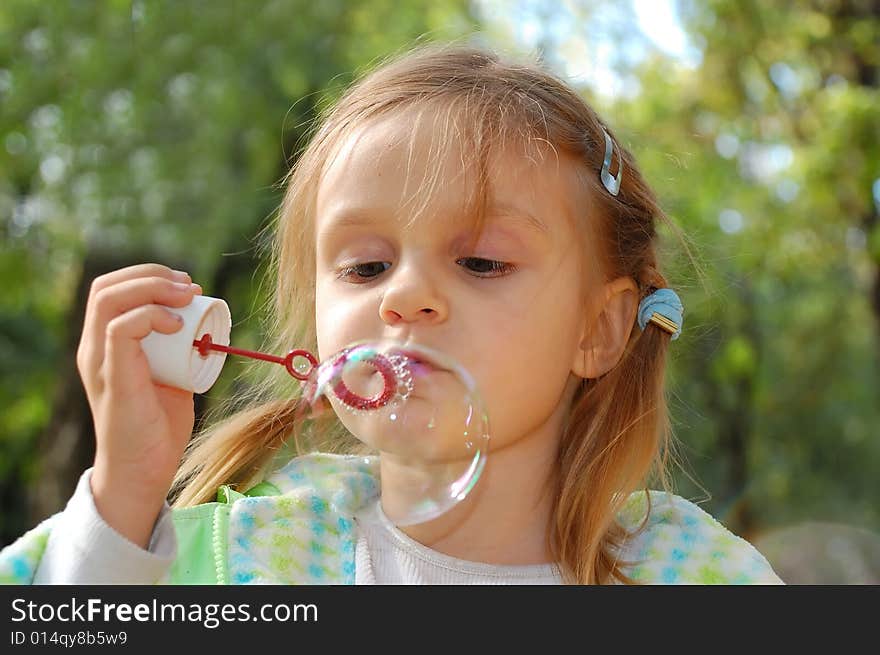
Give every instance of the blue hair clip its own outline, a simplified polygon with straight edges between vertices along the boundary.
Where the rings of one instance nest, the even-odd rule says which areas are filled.
[[[611,138],[607,132],[603,127],[603,132],[605,140],[605,154],[600,176],[602,182],[610,194],[614,196],[618,195],[622,179],[623,165],[622,157],[618,156],[619,165],[616,178],[610,174],[610,169],[613,152],[613,143]]]
[[[638,323],[643,332],[648,322],[652,322],[662,329],[672,334],[671,340],[677,339],[681,332],[683,324],[683,306],[677,294],[671,288],[660,288],[640,301],[638,312]]]

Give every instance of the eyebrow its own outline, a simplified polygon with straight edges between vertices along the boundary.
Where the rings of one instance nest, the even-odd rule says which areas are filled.
[[[520,208],[512,205],[502,203],[490,206],[488,214],[499,217],[518,224],[540,234],[545,236],[549,234],[549,229],[545,223],[531,213]]]
[[[503,203],[494,204],[488,208],[487,214],[504,222],[516,224],[534,233],[544,236],[549,235],[549,229],[545,223],[531,213],[513,205]],[[374,216],[388,216],[385,212],[377,211],[372,208],[356,208],[337,211],[327,226],[320,232],[325,235],[353,227],[359,227],[369,225],[375,222]]]

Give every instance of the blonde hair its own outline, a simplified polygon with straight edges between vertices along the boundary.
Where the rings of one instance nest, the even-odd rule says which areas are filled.
[[[320,121],[320,126],[285,179],[287,190],[278,214],[271,255],[271,274],[275,276],[274,304],[266,350],[282,353],[295,346],[316,352],[314,218],[315,200],[321,176],[342,142],[367,121],[404,108],[423,108],[439,134],[432,147],[439,154],[456,143],[467,145],[463,166],[474,186],[467,200],[478,224],[482,226],[491,154],[509,145],[545,144],[582,164],[592,206],[581,208],[583,248],[588,247],[587,233],[595,236],[601,269],[607,280],[629,275],[638,285],[642,297],[667,284],[657,265],[655,221],[663,221],[678,235],[678,229],[663,213],[629,152],[615,139],[615,158],[622,158],[624,173],[618,196],[611,196],[598,182],[605,149],[603,129],[614,138],[612,129],[569,86],[535,64],[507,61],[481,47],[453,44],[422,46],[385,63],[353,84]],[[669,335],[650,323],[644,331],[634,328],[618,365],[597,379],[585,380],[575,394],[562,435],[554,480],[555,502],[548,543],[567,581],[584,584],[615,581],[630,583],[614,553],[628,535],[615,517],[632,491],[642,488],[653,473],[667,487],[667,460],[671,454],[672,434],[665,399],[664,374]],[[196,434],[174,482],[175,505],[186,506],[211,500],[222,483],[245,488],[260,481],[277,463],[275,455],[289,456],[288,444],[301,453],[308,446],[332,452],[345,452],[357,446],[339,423],[296,420],[304,413],[297,387],[282,371],[217,409],[218,414],[234,409],[233,414]],[[416,187],[425,204],[442,187],[439,170]]]

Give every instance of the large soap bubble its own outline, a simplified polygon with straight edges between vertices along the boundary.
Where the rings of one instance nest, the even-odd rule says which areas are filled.
[[[327,411],[327,403],[349,432],[379,456],[383,511],[390,520],[400,526],[416,524],[438,517],[464,499],[476,483],[485,465],[488,448],[488,421],[472,377],[460,364],[437,350],[388,340],[355,342],[322,362],[307,378],[304,399],[313,412]]]
[[[466,498],[478,480],[485,466],[489,441],[488,420],[471,374],[446,354],[427,347],[390,340],[354,342],[321,363],[307,350],[292,350],[284,357],[236,348],[214,342],[210,332],[191,342],[203,359],[224,352],[281,364],[291,376],[303,382],[302,397],[292,430],[300,453],[320,447],[323,430],[341,425],[379,458],[382,510],[391,521],[400,526],[418,524],[437,518]],[[300,440],[310,430],[316,441]]]

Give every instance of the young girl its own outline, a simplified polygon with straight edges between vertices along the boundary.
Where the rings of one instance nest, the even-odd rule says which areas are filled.
[[[17,583],[780,583],[763,556],[696,506],[672,493],[643,488],[652,473],[665,485],[664,467],[670,436],[663,381],[667,346],[681,333],[683,308],[657,267],[655,221],[666,219],[629,153],[615,140],[611,129],[573,90],[536,66],[505,62],[483,49],[432,45],[387,64],[355,84],[330,112],[291,172],[278,221],[273,262],[277,275],[274,353],[292,347],[316,349],[322,359],[357,340],[393,338],[442,350],[470,371],[483,398],[491,426],[490,459],[474,492],[449,512],[429,522],[401,528],[387,520],[379,497],[388,480],[373,457],[330,453],[348,448],[343,429],[328,434],[325,454],[289,453],[300,398],[290,391],[262,399],[189,442],[193,425],[193,394],[152,383],[139,341],[152,331],[172,334],[181,327],[167,307],[184,307],[200,289],[186,274],[155,264],[133,266],[103,276],[93,283],[77,361],[95,420],[97,446],[94,466],[84,473],[69,505],[1,552],[0,576]],[[176,497],[173,511],[165,501],[173,484]]]

